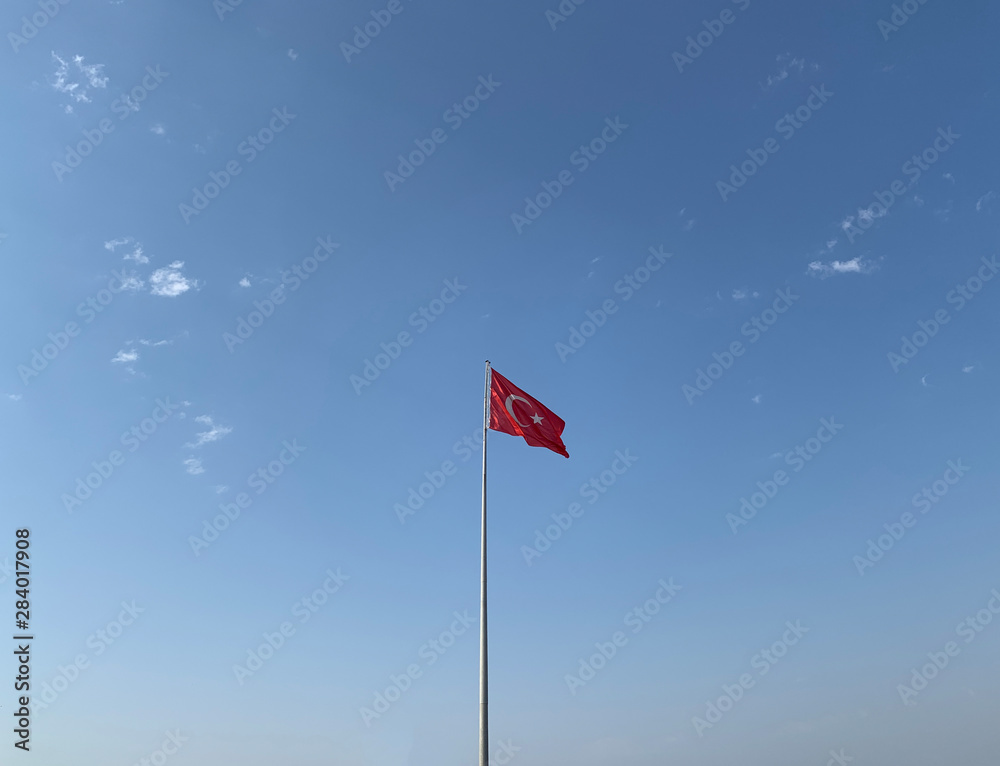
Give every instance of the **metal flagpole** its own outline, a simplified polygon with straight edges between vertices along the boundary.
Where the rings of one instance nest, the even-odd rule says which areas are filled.
[[[489,425],[491,376],[490,362],[486,360],[486,377],[484,403],[483,444],[482,520],[481,545],[481,589],[480,636],[480,695],[479,718],[479,766],[488,766],[489,759],[488,746],[488,684],[487,661],[487,553],[486,500],[487,434]]]

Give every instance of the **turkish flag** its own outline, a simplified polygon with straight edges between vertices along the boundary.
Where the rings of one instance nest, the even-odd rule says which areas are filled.
[[[522,436],[529,445],[547,448],[568,458],[569,455],[561,438],[565,425],[564,421],[535,399],[514,385],[494,370],[491,373],[490,402],[490,429],[516,436]]]

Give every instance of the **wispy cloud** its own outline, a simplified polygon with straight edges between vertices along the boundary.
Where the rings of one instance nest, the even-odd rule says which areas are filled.
[[[299,56],[298,52],[293,49],[290,48],[287,53],[288,57],[293,60],[296,60]]]
[[[968,365],[962,368],[962,372],[967,374],[971,373],[976,369],[976,365]]]
[[[977,212],[982,212],[984,208],[989,207],[991,202],[997,197],[997,193],[994,191],[990,191],[978,199],[975,206]]]
[[[819,67],[816,63],[809,64],[804,58],[793,57],[790,53],[785,53],[777,56],[778,69],[776,73],[769,75],[766,82],[761,84],[762,89],[766,90],[773,87],[786,79],[792,74],[801,74],[808,69],[811,71],[818,71]]]
[[[208,430],[198,433],[196,441],[185,445],[189,448],[199,448],[206,444],[219,440],[231,432],[232,428],[215,424],[212,418],[206,415],[202,415],[195,418],[196,422],[198,422],[208,426]]]
[[[111,359],[112,363],[130,363],[136,361],[139,357],[138,351],[132,350],[126,350],[119,350],[114,358]]]
[[[834,261],[827,263],[820,261],[814,261],[809,264],[807,272],[809,275],[823,279],[840,274],[870,274],[878,268],[877,263],[859,256],[847,261]]]
[[[751,398],[751,401],[755,404],[760,404],[762,400],[762,395],[758,394]]]
[[[165,126],[160,123],[158,123],[151,126],[150,131],[151,132],[158,136],[162,136],[166,135],[166,130]]]
[[[96,88],[106,88],[109,79],[103,75],[103,64],[84,64],[84,57],[79,55],[72,56],[72,64],[53,52],[52,57],[57,66],[50,83],[54,89],[58,92],[71,97],[76,103],[90,103],[92,99],[88,95],[90,90]],[[75,72],[72,65],[75,65]]]
[[[144,254],[142,245],[131,237],[125,237],[104,242],[105,249],[114,253],[118,247],[125,246],[127,251],[123,256],[123,260],[128,261],[134,261],[140,264],[148,264],[149,258]]]
[[[193,287],[197,287],[197,282],[184,276],[181,271],[184,265],[183,261],[175,261],[168,266],[154,271],[149,280],[152,294],[165,297],[177,297]]]
[[[202,459],[191,456],[184,460],[183,463],[188,474],[195,475],[201,474],[205,472],[202,463]]]
[[[23,398],[21,394],[9,394],[8,393],[7,398],[12,401],[19,401]]]
[[[122,275],[121,286],[123,291],[137,291],[142,289],[145,284],[143,280],[133,273],[127,274],[123,272]]]
[[[883,207],[877,207],[874,204],[867,208],[859,208],[856,216],[850,214],[841,222],[840,227],[845,233],[850,232],[856,221],[865,224],[862,228],[867,229],[872,225],[874,221],[880,219],[888,214],[888,210]]]
[[[244,288],[247,288],[251,286],[251,282],[250,281],[249,276],[245,276],[239,281],[238,285]]]

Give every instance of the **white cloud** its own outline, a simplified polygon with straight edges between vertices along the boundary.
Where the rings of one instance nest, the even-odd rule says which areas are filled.
[[[251,282],[250,281],[249,276],[245,276],[240,280],[238,284],[243,288],[247,288],[251,286]]]
[[[136,291],[142,289],[144,286],[144,281],[134,274],[128,274],[122,273],[121,288],[126,291]]]
[[[142,345],[156,347],[166,345],[172,345],[174,341],[172,340],[167,340],[153,341],[146,339],[140,339],[138,342]]]
[[[786,79],[793,73],[802,74],[807,68],[811,71],[818,71],[819,68],[817,64],[808,64],[804,58],[797,58],[788,53],[777,55],[778,70],[775,74],[769,75],[766,83],[761,84],[761,87],[766,90]]]
[[[949,172],[950,173],[944,173],[942,177],[949,181],[953,184],[955,184],[955,180],[953,175]]]
[[[887,215],[888,213],[888,209],[882,206],[876,207],[874,204],[868,208],[858,210],[858,220],[862,222],[871,222]]]
[[[142,245],[131,237],[121,238],[104,242],[105,249],[113,253],[121,246],[127,246],[130,251],[124,254],[123,260],[127,261],[131,260],[141,264],[145,264],[149,262],[149,258],[144,255]]]
[[[299,56],[298,52],[293,49],[289,49],[287,53],[287,54],[292,60],[296,60]]]
[[[187,473],[194,475],[203,474],[205,470],[202,465],[202,459],[191,456],[183,461],[183,465],[185,466]]]
[[[87,92],[94,88],[106,88],[109,79],[102,73],[104,64],[88,65],[84,64],[84,57],[79,55],[73,56],[71,61],[75,64],[77,72],[73,72],[69,62],[52,52],[52,56],[57,65],[56,70],[50,83],[57,92],[70,96],[75,101],[79,103],[88,103],[92,101]],[[73,111],[71,107],[67,107],[68,113]]]
[[[228,491],[229,487],[225,485],[218,485],[214,488],[217,494],[222,494]]]
[[[682,230],[686,232],[691,231],[694,227],[697,219],[688,219],[682,226]]]
[[[732,294],[732,298],[737,301],[741,300],[745,300],[748,296],[748,291],[745,289],[735,289]]]
[[[219,440],[231,432],[232,428],[215,424],[210,416],[204,415],[195,417],[195,421],[208,426],[208,430],[197,434],[197,440],[193,443],[185,445],[190,448],[200,448],[205,444]]]
[[[166,128],[160,122],[151,126],[150,131],[158,136],[164,136],[166,133]]]
[[[169,297],[176,297],[192,288],[197,286],[197,282],[188,279],[180,272],[185,263],[181,261],[175,261],[168,266],[157,270],[150,276],[151,293],[158,296]]]
[[[143,254],[143,250],[141,245],[137,244],[131,253],[124,254],[123,260],[133,260],[141,264],[146,264],[149,262],[149,258]]]
[[[8,393],[7,398],[13,401],[19,401],[23,398],[22,395],[18,394],[9,394]]]
[[[969,365],[964,367],[963,366],[962,372],[967,374],[971,373],[976,369],[976,365]]]
[[[976,211],[981,213],[985,206],[986,207],[990,205],[988,204],[997,197],[997,193],[994,191],[990,191],[979,199],[976,204]]]
[[[887,215],[889,211],[885,207],[879,206],[873,203],[873,205],[867,208],[859,208],[856,217],[852,215],[848,215],[840,224],[840,228],[845,232],[849,232],[854,225],[856,220],[870,225],[862,227],[867,229],[874,221]]]
[[[756,404],[760,404],[762,400],[762,395],[759,394],[752,397],[751,401]]]
[[[859,256],[847,261],[834,261],[827,263],[820,261],[814,261],[810,263],[807,271],[810,275],[824,279],[837,274],[847,274],[851,273],[862,274],[872,273],[877,267],[877,263],[866,260]]]
[[[123,349],[118,351],[115,357],[111,361],[114,363],[130,363],[136,361],[139,357],[138,351],[130,350],[127,351]]]
[[[928,387],[928,385],[927,381],[928,375],[924,375],[921,379],[921,383],[924,387]]]

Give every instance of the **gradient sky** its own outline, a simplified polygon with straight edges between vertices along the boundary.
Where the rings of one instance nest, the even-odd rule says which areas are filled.
[[[271,764],[369,766],[472,764],[477,755],[478,643],[478,608],[480,449],[484,360],[564,419],[569,460],[501,433],[489,435],[491,750],[518,766],[770,763],[779,766],[829,763],[994,765],[1000,684],[997,572],[998,281],[998,106],[995,2],[928,0],[899,26],[890,2],[562,3],[481,3],[72,0],[64,5],[15,0],[2,8],[0,258],[4,274],[0,388],[3,603],[14,612],[14,529],[31,528],[33,697],[31,748],[39,766]],[[948,661],[915,697],[900,693],[931,654]],[[566,679],[610,641],[616,653],[583,685]],[[4,650],[5,748],[12,746],[13,660]],[[407,687],[376,719],[365,713],[394,682]],[[399,512],[429,479],[442,485],[412,514]],[[216,537],[205,526],[241,501],[245,507]],[[247,656],[277,633],[282,645],[259,666]],[[740,700],[713,715],[725,687]]]

